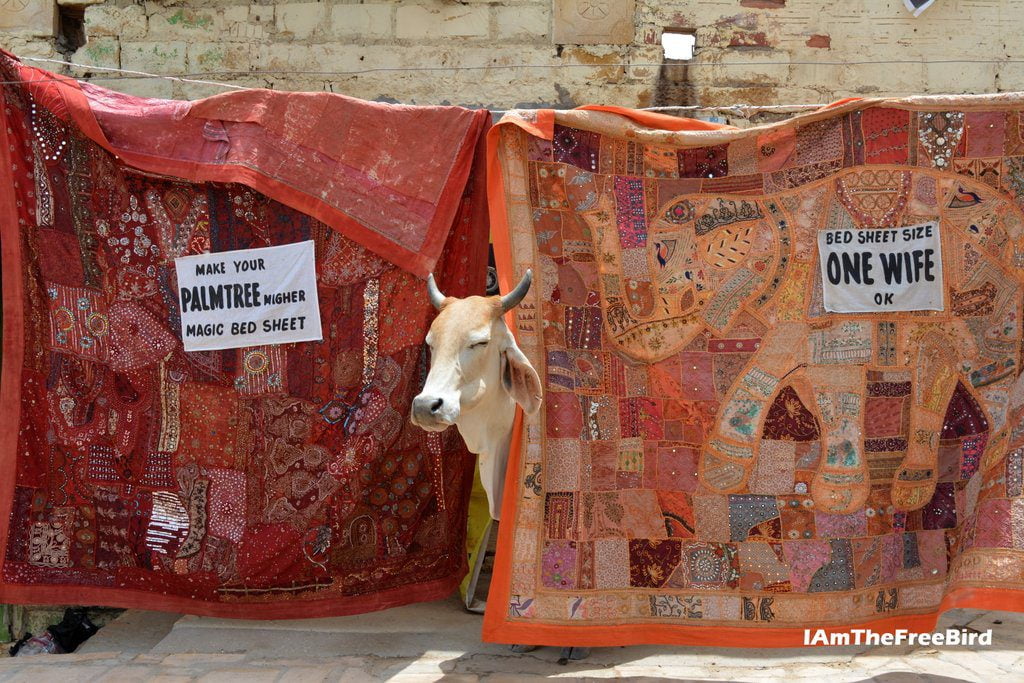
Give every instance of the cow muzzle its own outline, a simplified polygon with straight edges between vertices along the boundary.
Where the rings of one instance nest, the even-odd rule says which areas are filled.
[[[413,423],[428,431],[441,431],[455,422],[459,415],[459,401],[457,397],[443,397],[422,393],[413,399],[411,416]]]

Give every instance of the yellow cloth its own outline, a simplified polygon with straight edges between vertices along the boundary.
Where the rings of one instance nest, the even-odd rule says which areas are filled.
[[[469,571],[460,585],[460,595],[467,607],[471,606],[474,596],[467,593],[477,577],[479,565],[483,560],[490,529],[493,522],[490,515],[488,501],[480,476],[479,467],[474,467],[474,481],[469,503],[468,512],[466,545]]]

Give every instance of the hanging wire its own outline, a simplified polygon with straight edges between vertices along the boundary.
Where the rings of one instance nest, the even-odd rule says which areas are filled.
[[[584,64],[580,63],[546,64],[501,64],[458,66],[371,67],[346,71],[292,70],[212,71],[172,75],[85,64],[51,58],[29,57],[18,57],[19,60],[56,64],[84,70],[116,74],[102,79],[108,80],[159,79],[245,91],[246,86],[199,78],[196,76],[235,77],[303,76],[320,79],[390,72],[481,71],[496,69],[544,69],[629,67],[640,68],[726,66],[778,66],[799,65],[822,66],[871,65],[983,64],[1024,64],[1024,59],[968,59],[814,61],[721,62],[629,63]],[[794,104],[755,105],[739,104],[716,106],[669,106],[644,108],[645,111],[697,111],[732,112],[738,116],[753,111],[769,111],[777,114],[818,109],[826,104]],[[36,82],[57,81],[80,81],[78,77],[55,75],[49,78],[36,79]],[[710,84],[697,87],[727,89],[731,86]],[[0,84],[15,84],[21,81],[0,81]],[[505,110],[490,110],[496,114],[504,114]]]
[[[955,59],[813,61],[770,61],[756,62],[742,61],[738,62],[722,61],[697,62],[675,61],[671,63],[657,62],[628,62],[588,64],[582,63],[500,64],[458,66],[441,65],[421,66],[370,67],[341,71],[317,70],[227,70],[187,73],[173,78],[191,78],[201,76],[233,76],[256,75],[348,76],[387,72],[454,71],[473,71],[497,69],[542,69],[632,67],[668,67],[742,66],[746,67],[803,65],[814,66],[881,65],[977,64],[1011,64],[1024,63],[1024,59]],[[87,69],[99,69],[134,74],[143,77],[162,77],[156,74],[80,64],[56,59],[25,57],[26,60],[55,63]]]
[[[196,75],[227,75],[250,76],[283,75],[340,75],[366,73],[374,70],[366,70],[351,72],[273,71],[235,71],[172,75],[152,73],[141,71],[89,65],[49,58],[19,57],[21,60],[56,64],[91,71],[120,74],[102,79],[107,80],[162,79],[180,82],[215,86],[244,91],[248,87],[216,81],[191,78]],[[644,108],[645,111],[666,112],[733,111],[737,116],[749,111],[769,111],[781,113],[816,109],[826,105],[820,104],[778,104],[768,105],[690,106],[665,106]],[[35,82],[57,81],[66,82],[79,82],[78,78],[53,74],[53,77],[36,79]],[[409,67],[409,70],[451,70],[470,69],[470,67]],[[529,68],[530,65],[506,65],[510,68]],[[494,114],[504,114],[508,110],[489,110]],[[590,65],[573,64],[568,66],[594,68]],[[16,84],[20,81],[0,81],[0,84]],[[660,64],[634,65],[632,66],[661,66]],[[391,70],[397,71],[406,70],[397,67]]]
[[[18,60],[38,62],[53,63],[88,70],[125,74],[124,76],[112,77],[112,80],[123,80],[156,78],[182,82],[216,86],[233,89],[244,90],[246,87],[220,82],[190,78],[194,74],[174,75],[168,75],[154,74],[146,72],[116,68],[81,64],[68,61],[47,58],[25,57],[18,57]],[[65,77],[55,74],[50,78],[36,80],[38,81],[77,81],[80,80],[70,76]],[[0,81],[3,84],[11,84],[18,83],[18,81]]]

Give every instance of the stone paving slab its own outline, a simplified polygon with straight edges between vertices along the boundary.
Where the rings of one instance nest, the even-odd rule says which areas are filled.
[[[465,613],[454,599],[351,617],[280,622],[238,621],[189,617],[177,619],[141,612],[125,612],[101,641],[99,634],[91,642],[96,651],[0,660],[0,682],[157,681],[240,681],[244,683],[390,680],[398,682],[513,683],[553,679],[655,681],[703,680],[760,682],[777,680],[840,683],[867,681],[898,683],[1007,680],[1024,682],[1024,614],[955,610],[944,615],[939,628],[955,626],[994,631],[992,648],[873,647],[801,648],[785,650],[648,646],[595,649],[589,659],[558,666],[558,648],[545,648],[517,655],[504,646],[479,642],[480,616]],[[158,639],[147,651],[139,651]]]
[[[103,652],[112,650],[125,653],[147,653],[162,641],[181,617],[179,614],[140,610],[128,610],[100,629],[96,635],[79,647],[75,654],[85,654]]]

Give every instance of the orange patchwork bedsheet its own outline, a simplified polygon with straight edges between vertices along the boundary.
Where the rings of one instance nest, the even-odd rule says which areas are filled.
[[[845,101],[783,123],[743,130],[611,108],[511,113],[490,133],[491,209],[502,276],[510,282],[532,267],[535,285],[513,320],[520,344],[545,381],[545,407],[523,424],[510,466],[497,568],[485,624],[485,639],[507,642],[590,645],[653,643],[780,646],[802,645],[805,628],[931,629],[940,611],[957,606],[1024,610],[1024,443],[1021,317],[1024,291],[1024,96]]]

